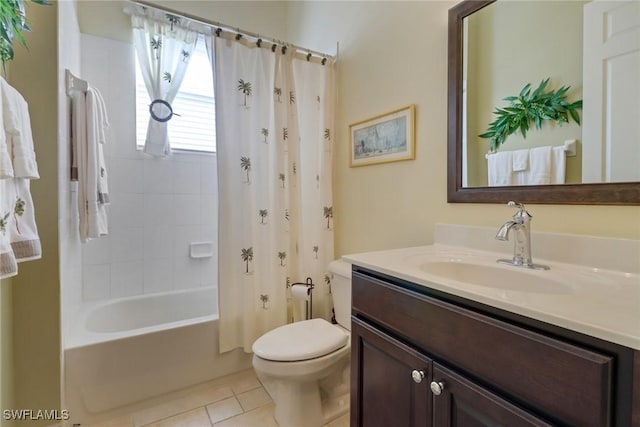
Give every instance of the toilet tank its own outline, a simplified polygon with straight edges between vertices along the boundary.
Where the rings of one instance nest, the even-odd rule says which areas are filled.
[[[341,260],[334,260],[329,265],[329,269],[331,281],[331,289],[336,321],[339,325],[348,330],[351,330],[351,264]]]

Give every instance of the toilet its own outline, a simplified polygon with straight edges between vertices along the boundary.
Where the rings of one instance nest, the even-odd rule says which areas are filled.
[[[349,385],[351,293],[351,264],[338,260],[330,263],[329,268],[331,276],[331,290],[337,324],[333,324],[323,319],[313,319],[301,321],[279,327],[266,333],[256,340],[253,345],[253,366],[257,375],[265,385],[275,402],[275,417],[280,427],[319,427],[346,413],[349,408]]]

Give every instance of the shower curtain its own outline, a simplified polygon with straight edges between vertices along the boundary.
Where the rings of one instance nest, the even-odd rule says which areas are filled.
[[[183,23],[179,17],[169,14],[163,13],[151,8],[141,8],[141,15],[135,14],[131,17],[134,43],[143,79],[147,90],[152,101],[158,100],[171,104],[177,95],[197,40],[198,33],[187,28],[190,22]],[[167,128],[169,118],[160,120],[150,117],[145,141],[144,152],[157,157],[164,157],[170,154],[170,144]]]
[[[297,58],[293,49],[258,47],[222,37],[211,37],[208,42],[214,41],[214,71],[216,87],[217,154],[219,185],[219,284],[220,350],[224,352],[240,347],[250,353],[254,341],[265,332],[291,321],[293,315],[300,316],[290,297],[290,285],[311,278],[315,286],[313,293],[313,316],[331,319],[331,301],[327,265],[333,258],[332,160],[334,97],[334,64],[329,60],[324,64]]]

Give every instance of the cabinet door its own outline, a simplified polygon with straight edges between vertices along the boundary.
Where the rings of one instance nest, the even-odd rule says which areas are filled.
[[[519,408],[478,385],[434,362],[432,388],[434,395],[433,405],[434,419],[434,427],[456,426],[465,427],[493,427],[502,426],[506,427],[515,426],[521,427],[536,426],[552,426],[552,425]]]
[[[398,426],[407,427],[431,425],[431,410],[432,398],[429,390],[432,366],[431,360],[424,355],[357,319],[352,317],[351,406],[351,427],[383,427]]]

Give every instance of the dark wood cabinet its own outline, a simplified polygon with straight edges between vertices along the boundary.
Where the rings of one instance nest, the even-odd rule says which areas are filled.
[[[429,386],[432,376],[432,361],[424,355],[357,319],[352,320],[352,365],[358,372],[352,376],[352,403],[355,399],[357,404],[351,406],[352,425],[374,427],[402,426],[407,427],[427,426],[431,424],[431,409],[432,401]]]
[[[633,365],[633,350],[462,299],[355,266],[352,278],[352,375],[351,426],[358,426],[534,426],[627,427],[632,425]]]
[[[442,390],[439,394],[434,396],[433,403],[433,425],[451,427],[488,427],[492,426],[549,427],[553,425],[512,404],[504,399],[460,375],[435,363],[434,372],[434,381],[437,385],[437,390]]]

